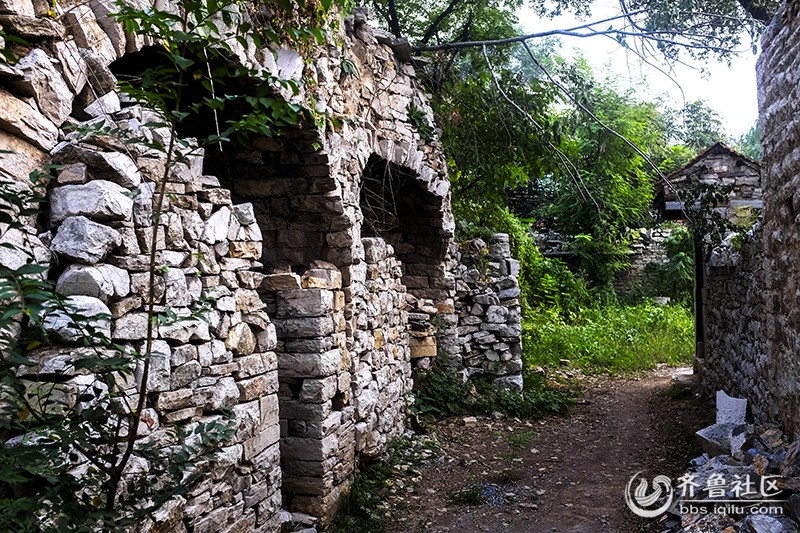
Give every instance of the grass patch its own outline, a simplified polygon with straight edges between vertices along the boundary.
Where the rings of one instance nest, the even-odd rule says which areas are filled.
[[[518,449],[527,447],[531,446],[534,437],[537,432],[530,430],[518,434],[514,433],[510,433],[505,436],[505,440],[510,447]]]
[[[523,338],[526,365],[557,366],[562,359],[569,360],[571,366],[590,372],[619,372],[650,369],[661,363],[674,365],[690,363],[694,349],[693,316],[689,310],[679,305],[660,306],[650,303],[628,306],[608,306],[586,309],[580,320],[570,323],[557,322],[539,323],[528,319],[523,326]]]

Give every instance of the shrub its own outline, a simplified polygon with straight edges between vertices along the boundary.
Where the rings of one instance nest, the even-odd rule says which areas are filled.
[[[536,247],[529,232],[528,223],[512,214],[506,207],[496,204],[477,204],[472,202],[454,201],[454,212],[457,218],[456,239],[463,240],[478,238],[489,239],[494,233],[508,233],[513,257],[520,261],[519,281],[521,292],[521,303],[524,314],[537,313],[545,313],[555,318],[573,318],[580,314],[581,308],[589,303],[589,296],[585,283],[571,272],[562,261],[545,258]]]
[[[459,374],[454,374],[450,369],[437,365],[421,380],[421,385],[415,394],[414,403],[410,411],[414,421],[421,425],[432,419],[437,419],[468,414],[488,415],[497,412],[510,416],[531,419],[541,418],[548,415],[564,413],[572,403],[573,394],[569,391],[553,389],[546,381],[544,377],[529,371],[523,371],[524,391],[520,392],[499,388],[486,380],[474,379],[464,384]]]

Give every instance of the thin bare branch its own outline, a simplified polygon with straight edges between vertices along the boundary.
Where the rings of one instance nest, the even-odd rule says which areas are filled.
[[[638,146],[626,137],[615,130],[599,118],[581,102],[559,81],[538,61],[527,43],[523,42],[523,45],[532,61],[558,89],[580,109],[605,130],[621,140],[638,154],[656,173],[659,177],[663,181],[674,190],[674,188],[666,176]],[[681,209],[684,215],[689,217],[682,205]]]

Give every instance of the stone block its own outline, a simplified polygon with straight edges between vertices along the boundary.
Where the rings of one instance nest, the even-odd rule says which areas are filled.
[[[112,182],[128,189],[138,188],[142,181],[141,174],[135,163],[128,155],[117,152],[102,152],[89,147],[70,143],[60,143],[53,151],[52,155],[54,163],[69,163],[80,162],[85,164],[93,178]],[[151,192],[155,184],[148,184]]]
[[[121,243],[121,235],[115,230],[92,221],[82,216],[75,216],[66,218],[57,231],[51,245],[52,249],[62,255],[79,262],[92,265],[97,263],[107,256],[113,249]]]
[[[342,274],[338,269],[324,268],[309,268],[303,275],[301,279],[301,284],[304,289],[320,288],[323,289],[340,289],[342,286]]]
[[[71,114],[74,95],[64,79],[54,65],[54,61],[41,49],[35,48],[17,62],[15,66],[23,75],[23,80],[14,82],[12,86],[33,96],[40,111],[57,126],[61,125]],[[26,2],[18,2],[19,6]]]
[[[321,421],[325,420],[332,412],[332,406],[331,402],[327,402],[320,404],[307,404],[292,400],[280,400],[280,412],[281,420],[294,420]]]
[[[189,389],[182,389],[182,390],[159,392],[155,397],[155,408],[161,411],[167,411],[180,409],[192,406],[194,406],[193,401],[194,393]]]
[[[262,331],[256,333],[257,343],[257,349],[261,352],[265,352],[274,350],[278,343],[276,329],[274,324],[270,324]]]
[[[176,367],[172,370],[171,379],[171,389],[177,389],[188,386],[189,386],[202,375],[202,367],[198,361],[189,361],[184,364]]]
[[[251,354],[255,351],[257,343],[256,337],[248,324],[242,322],[230,328],[225,343],[226,348],[231,351],[237,356],[246,356]]]
[[[102,265],[90,266],[73,264],[68,266],[59,278],[56,284],[56,291],[64,295],[83,295],[97,297],[106,303],[110,297],[124,298],[130,293],[130,276],[126,271],[111,265]]]
[[[50,120],[31,105],[24,101],[17,98],[4,90],[0,88],[0,129],[16,136],[44,151],[48,152],[56,146],[58,138],[58,130],[51,120]]]
[[[117,340],[142,340],[147,337],[148,323],[147,313],[142,312],[126,314],[114,321],[113,339]]]
[[[260,421],[262,427],[271,426],[279,424],[279,404],[277,395],[273,394],[269,394],[267,395],[262,395],[259,400],[260,410]]]
[[[198,396],[195,400],[195,404],[203,404],[207,410],[213,411],[225,408],[231,408],[239,402],[240,395],[239,390],[233,378],[227,377],[221,377],[213,386],[197,388],[194,393]]]
[[[328,335],[334,332],[334,323],[331,317],[311,317],[307,318],[276,318],[274,321],[278,337],[283,338],[302,337],[300,338],[320,337]]]
[[[158,392],[171,390],[171,349],[167,342],[160,340],[154,340],[149,353],[146,352],[146,342],[141,343],[138,348],[140,353],[145,357],[149,357],[149,367],[146,387],[148,392]],[[141,382],[143,376],[144,366],[143,362],[138,362],[135,372],[137,382]]]
[[[248,461],[272,445],[278,442],[280,438],[280,431],[278,425],[272,425],[261,431],[255,436],[249,439],[243,443],[243,458]]]
[[[257,376],[250,379],[240,380],[236,382],[239,392],[239,397],[240,401],[248,401],[259,398],[266,393],[269,384],[268,379],[264,376]]]
[[[278,367],[282,377],[297,378],[313,378],[331,376],[335,374],[342,368],[344,359],[341,350],[335,349],[320,354],[310,353],[282,353],[278,354]]]
[[[278,273],[276,274],[269,274],[264,277],[261,286],[264,290],[271,291],[281,291],[301,288],[301,279],[299,275],[292,273]]]
[[[409,347],[411,355],[411,358],[434,357],[437,355],[437,347],[436,338],[432,336],[426,336],[424,337],[413,337],[409,338]]]
[[[234,298],[236,303],[236,310],[245,314],[258,312],[266,307],[266,306],[257,291],[250,289],[237,289],[234,294]]]
[[[201,240],[209,244],[216,244],[226,239],[231,216],[231,210],[226,206],[222,206],[215,212],[209,218],[206,222],[204,230],[202,235]]]
[[[290,437],[281,440],[281,458],[286,459],[309,460],[320,461],[332,457],[339,451],[339,442],[336,434],[332,434],[321,439]]]
[[[322,403],[333,398],[337,392],[337,379],[335,375],[319,379],[304,379],[299,397],[300,401],[311,403]]]
[[[54,341],[70,343],[82,340],[86,336],[96,340],[96,344],[102,344],[102,338],[107,339],[111,338],[110,310],[100,299],[88,296],[75,295],[67,297],[64,302],[64,309],[54,309],[45,315],[43,326]],[[96,332],[91,336],[86,329],[90,325]]]
[[[254,354],[242,357],[237,357],[235,362],[239,365],[239,369],[235,377],[239,379],[250,377],[263,374],[270,370],[263,354],[259,353]]]
[[[320,289],[299,289],[295,290],[286,290],[278,292],[277,297],[277,317],[285,318],[289,317],[293,318],[306,317],[319,317],[328,315],[332,311],[333,305],[333,292],[328,290]]]

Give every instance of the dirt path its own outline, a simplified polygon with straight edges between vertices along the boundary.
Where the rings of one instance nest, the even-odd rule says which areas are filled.
[[[394,502],[394,524],[390,530],[400,532],[557,532],[572,533],[662,531],[659,524],[638,519],[627,510],[623,499],[625,484],[639,470],[650,476],[661,474],[675,476],[684,471],[688,459],[699,454],[692,435],[698,429],[705,426],[713,414],[710,404],[689,394],[676,398],[667,395],[672,369],[664,369],[629,379],[596,379],[589,387],[582,402],[573,408],[569,416],[533,421],[458,418],[439,423],[435,430],[444,454],[433,464],[421,468],[421,477]]]

